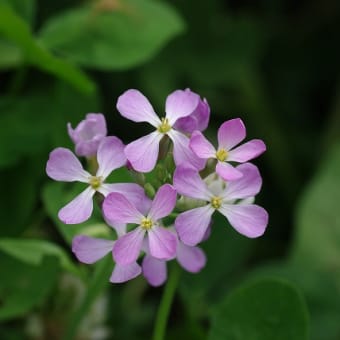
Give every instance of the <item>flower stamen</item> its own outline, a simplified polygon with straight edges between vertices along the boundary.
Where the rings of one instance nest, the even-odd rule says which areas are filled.
[[[141,228],[146,229],[144,230],[149,230],[151,229],[153,225],[153,221],[149,218],[145,217],[141,220],[141,225],[140,223]]]
[[[228,156],[228,154],[227,150],[226,150],[223,148],[219,149],[216,153],[216,158],[220,161],[222,162],[226,160]]]
[[[162,133],[164,134],[170,131],[171,129],[171,124],[170,126],[168,118],[163,117],[161,120],[161,124],[158,126],[157,130]]]
[[[95,190],[96,190],[101,186],[102,182],[102,178],[101,176],[97,177],[95,176],[91,176],[89,182],[90,186]]]
[[[219,209],[221,207],[222,203],[222,199],[223,198],[219,197],[216,196],[212,198],[210,204],[211,202],[211,206],[215,209]]]

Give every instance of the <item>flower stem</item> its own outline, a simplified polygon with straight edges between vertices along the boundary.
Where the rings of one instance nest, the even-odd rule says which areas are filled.
[[[169,278],[164,289],[163,294],[158,310],[155,323],[153,335],[153,340],[164,340],[165,333],[169,315],[171,307],[175,293],[179,280],[180,274],[180,270],[179,266],[174,262],[170,272]]]

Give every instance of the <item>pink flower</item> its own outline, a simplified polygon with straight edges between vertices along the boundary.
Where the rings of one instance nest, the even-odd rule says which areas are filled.
[[[125,149],[125,154],[135,170],[142,172],[149,172],[154,168],[158,157],[160,140],[166,135],[172,140],[174,149],[173,150],[174,158],[176,165],[186,162],[190,162],[194,167],[201,169],[206,162],[196,157],[189,147],[189,140],[187,136],[181,132],[177,131],[174,126],[179,118],[190,116],[198,106],[200,99],[198,95],[190,91],[177,90],[167,97],[165,108],[166,113],[165,117],[160,119],[156,114],[148,100],[141,92],[131,89],[121,95],[118,99],[117,108],[122,116],[135,122],[147,122],[155,127],[155,131],[127,145]]]
[[[243,174],[227,162],[231,162],[229,161],[242,163],[246,162],[262,154],[266,149],[266,147],[262,140],[254,139],[234,148],[238,144],[246,137],[246,129],[241,119],[237,118],[238,119],[232,119],[223,123],[218,130],[218,149],[216,150],[212,144],[205,138],[201,132],[196,131],[192,134],[189,146],[194,153],[199,157],[203,159],[213,158],[217,159],[216,172],[225,180],[234,180],[240,178]]]
[[[46,170],[48,176],[55,180],[69,182],[78,181],[88,184],[88,187],[79,195],[59,211],[58,218],[66,224],[75,224],[84,222],[91,216],[93,208],[93,203],[92,198],[97,191],[106,196],[111,192],[122,192],[127,195],[132,200],[138,200],[142,198],[144,194],[144,190],[136,184],[128,183],[106,184],[105,180],[113,170],[123,166],[126,162],[123,143],[117,137],[106,137],[99,145],[97,154],[98,170],[95,177],[85,170],[75,155],[69,150],[65,148],[57,148],[51,152],[47,163]]]
[[[79,156],[83,156],[90,157],[96,155],[98,147],[103,138],[107,135],[107,131],[105,118],[103,114],[99,113],[88,113],[85,119],[80,122],[74,130],[69,122],[67,125],[68,131],[70,137],[75,144],[75,153]]]
[[[186,211],[178,216],[175,221],[175,227],[182,242],[192,247],[202,241],[211,221],[212,214],[217,210],[226,217],[232,227],[240,233],[248,237],[253,238],[261,236],[265,231],[268,221],[268,213],[260,206],[243,201],[239,205],[237,201],[253,197],[259,192],[262,184],[262,179],[256,166],[249,163],[238,165],[237,169],[243,176],[239,179],[228,183],[225,188],[217,187],[218,191],[217,194],[213,187],[208,187],[201,178],[197,170],[189,167],[181,166],[176,169],[174,176],[174,185],[178,193],[188,197],[201,200],[207,202],[203,206]]]
[[[99,239],[83,235],[79,235],[74,237],[72,241],[72,250],[75,255],[79,261],[87,264],[91,264],[96,262],[105,256],[109,253],[112,252],[115,242],[110,240],[104,239]],[[110,278],[110,282],[115,283],[120,283],[125,282],[134,278],[138,276],[141,272],[141,267],[135,262],[123,266],[116,264],[114,268]]]
[[[103,203],[103,211],[105,218],[120,223],[130,223],[137,224],[138,227],[119,238],[116,242],[113,249],[113,254],[115,261],[121,265],[126,265],[135,262],[138,257],[143,244],[143,241],[146,235],[151,255],[159,259],[170,259],[175,255],[177,242],[176,237],[172,232],[161,226],[159,220],[169,215],[174,208],[176,203],[176,191],[171,185],[165,184],[159,188],[147,214],[143,214],[137,209],[136,205],[129,201],[123,194],[117,193],[112,193],[106,197]]]

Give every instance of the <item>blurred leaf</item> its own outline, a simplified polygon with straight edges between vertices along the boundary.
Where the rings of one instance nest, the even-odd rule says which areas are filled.
[[[68,82],[81,91],[87,93],[95,92],[95,84],[80,70],[71,64],[61,59],[55,57],[39,43],[34,38],[26,22],[17,15],[15,13],[11,8],[3,4],[0,4],[0,33],[9,40],[18,45],[22,50],[28,62],[44,71],[45,71]]]
[[[77,266],[71,262],[70,258],[62,248],[52,243],[45,240],[21,239],[0,238],[0,250],[16,258],[21,261],[31,265],[41,265],[45,256],[50,256],[56,257],[59,261],[62,268],[74,274],[79,275],[79,272]]]
[[[218,340],[222,339],[235,340],[271,340],[276,339],[289,340],[299,340],[308,339],[308,314],[306,306],[302,296],[294,286],[284,281],[273,279],[263,279],[246,284],[238,288],[225,298],[213,313],[212,326],[209,340]]]
[[[313,180],[305,192],[298,207],[296,240],[292,252],[292,261],[298,261],[302,258],[304,262],[309,262],[316,266],[320,266],[336,274],[339,280],[338,282],[340,288],[340,217],[339,213],[340,191],[340,145],[338,144],[330,151],[328,156],[322,162],[322,167]]]
[[[56,282],[59,270],[57,260],[53,258],[45,258],[40,266],[31,266],[23,263],[13,258],[6,256],[0,254],[0,264],[1,270],[7,275],[2,275],[0,283],[0,296],[1,300],[0,311],[0,320],[8,320],[25,315],[29,311],[34,307],[42,303],[48,295]]]
[[[22,51],[14,44],[3,39],[0,39],[0,69],[6,69],[18,66],[19,65],[23,62],[23,58]]]
[[[14,12],[31,25],[33,23],[35,15],[36,7],[36,0],[0,0],[0,6],[2,5],[6,5],[12,8]]]
[[[171,39],[184,30],[184,23],[172,7],[164,2],[145,0],[110,0],[106,1],[102,0],[92,7],[83,7],[68,11],[48,21],[41,31],[41,39],[48,47],[73,61],[82,65],[102,69],[126,69],[140,64],[150,59]]]

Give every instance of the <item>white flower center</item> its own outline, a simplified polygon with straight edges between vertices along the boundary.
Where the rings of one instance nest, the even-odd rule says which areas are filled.
[[[102,182],[102,178],[101,176],[97,177],[95,176],[91,176],[89,182],[90,186],[95,190],[96,190],[101,186]]]

